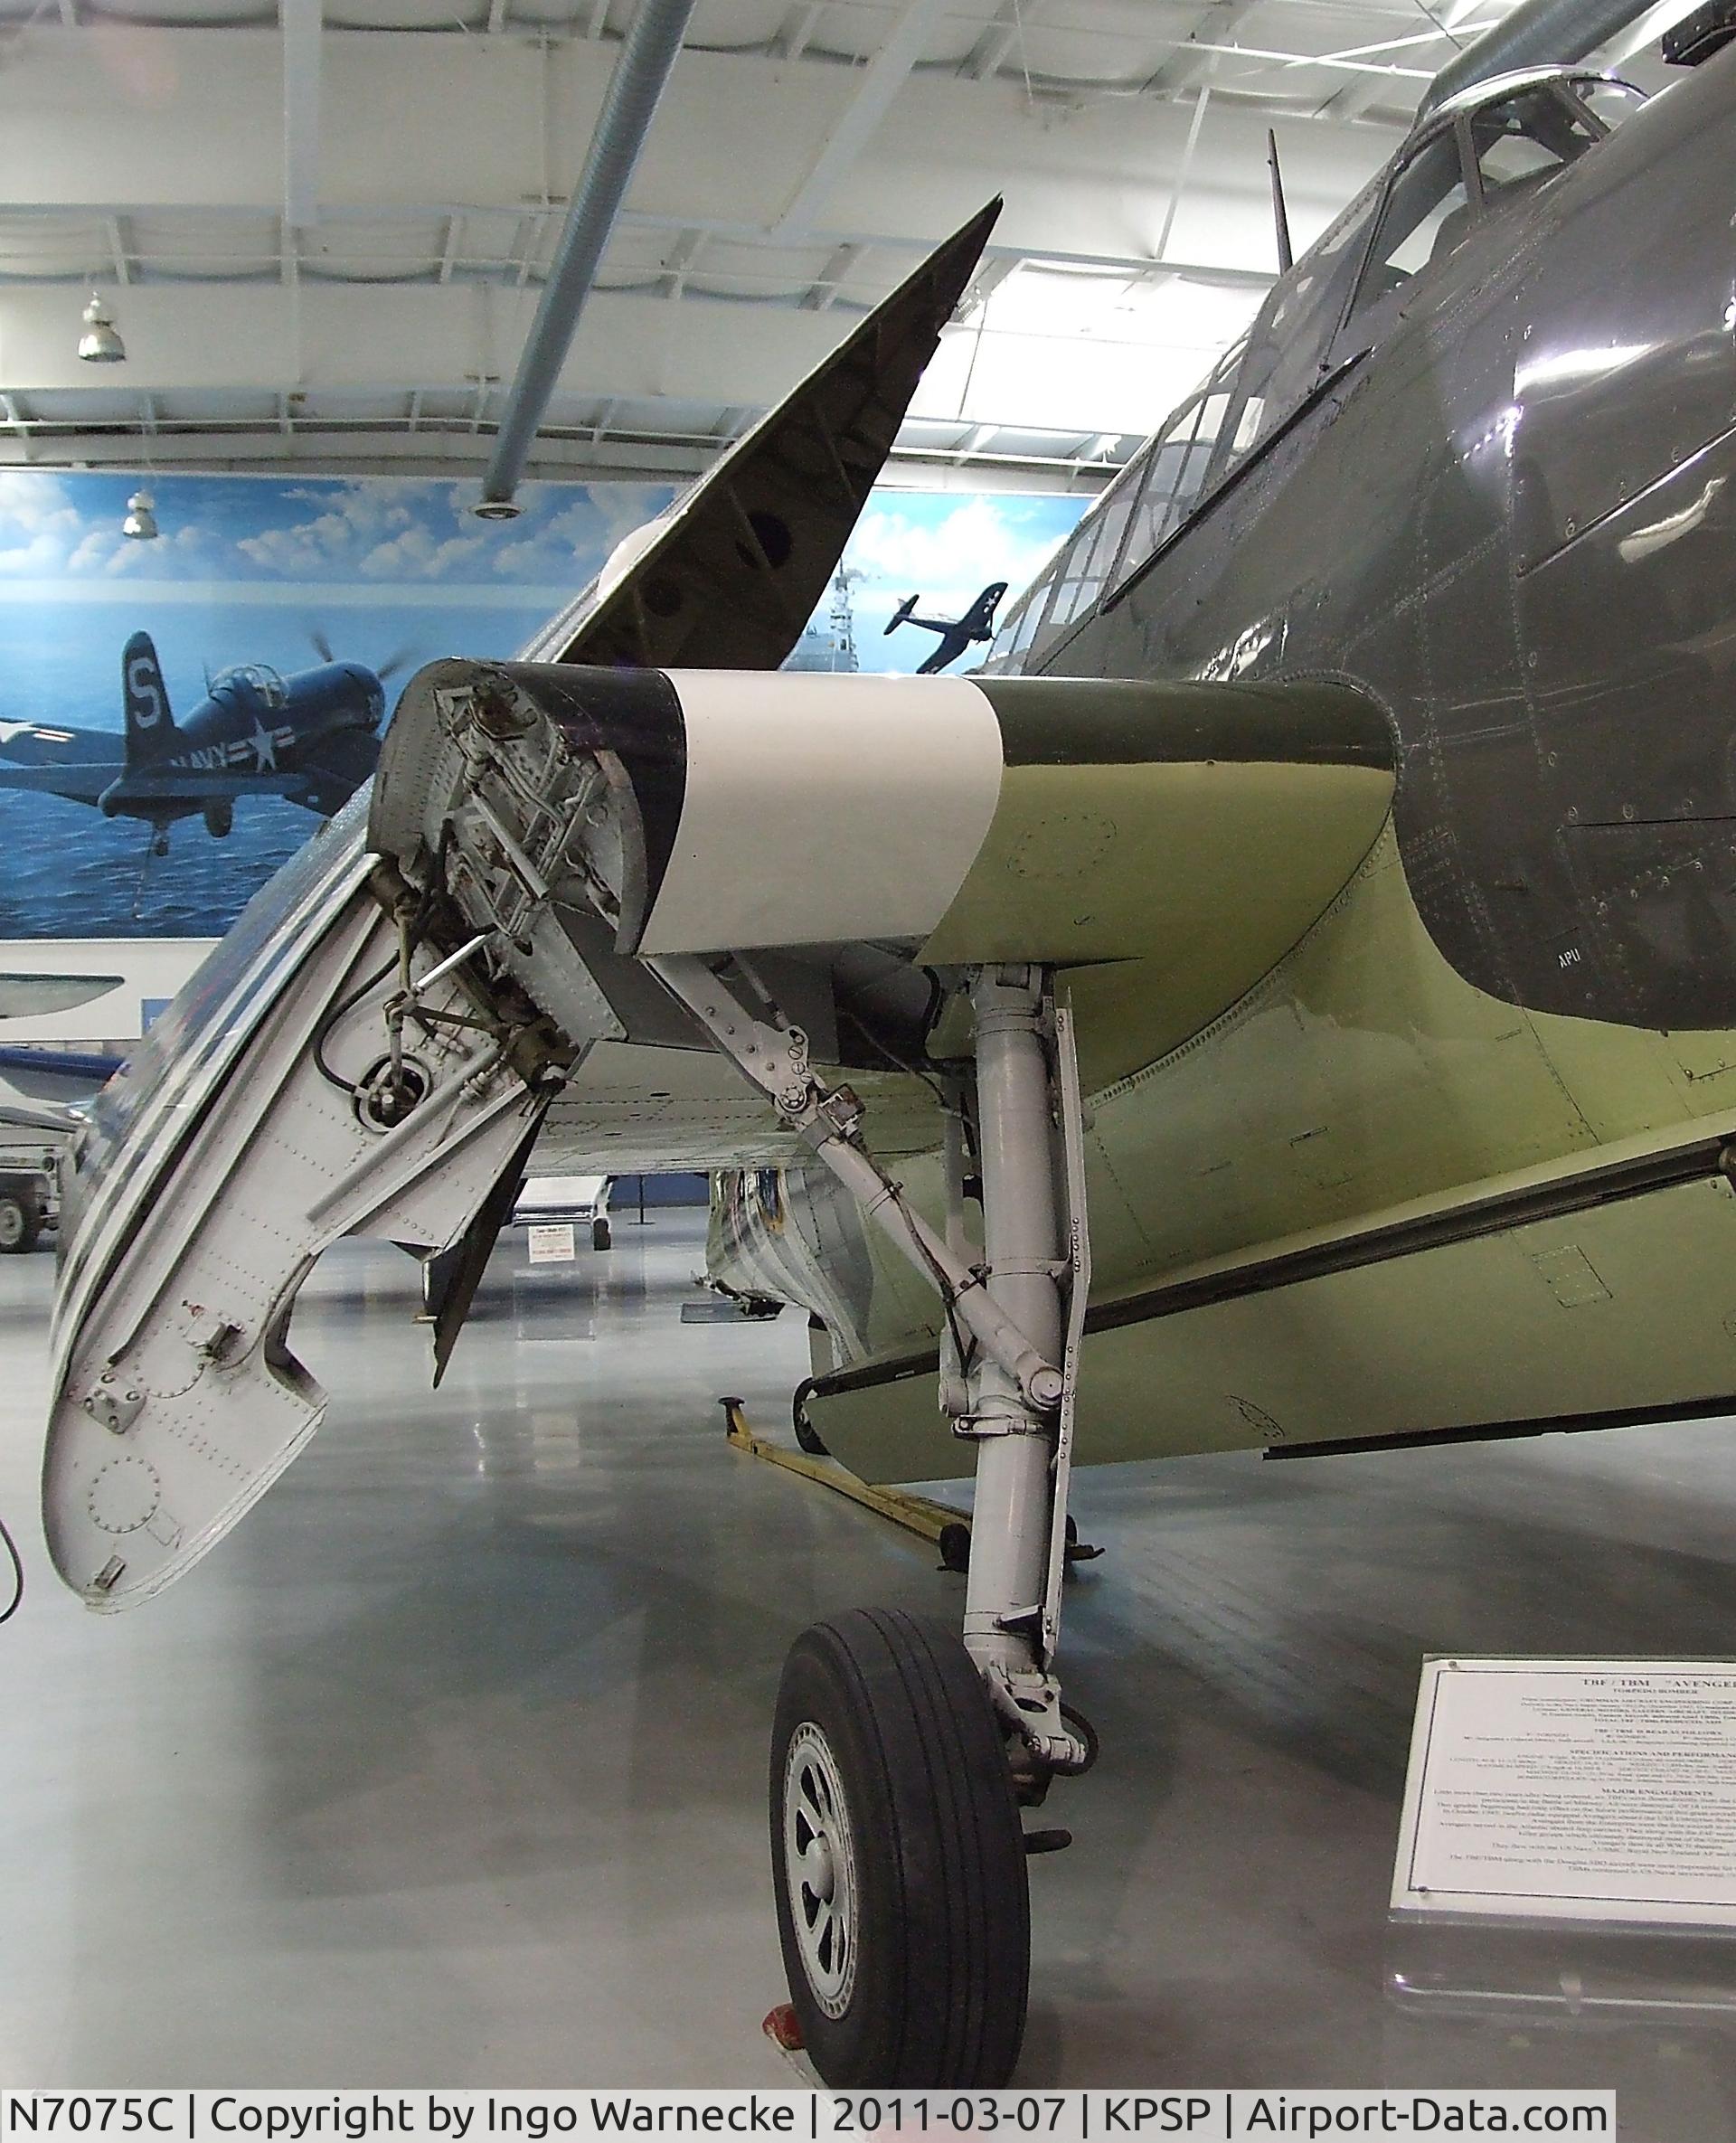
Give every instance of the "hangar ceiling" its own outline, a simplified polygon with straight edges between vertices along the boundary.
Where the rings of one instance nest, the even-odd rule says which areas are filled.
[[[1297,247],[1312,238],[1392,149],[1428,78],[1507,0],[701,0],[538,443],[532,471],[684,472],[704,465],[943,236],[999,190],[1007,203],[990,252],[898,444],[907,480],[1097,486],[1241,328],[1275,270],[1265,132],[1276,129]],[[480,469],[634,0],[0,0],[0,460]],[[98,368],[75,357],[80,307],[101,289],[125,335],[127,363]]]

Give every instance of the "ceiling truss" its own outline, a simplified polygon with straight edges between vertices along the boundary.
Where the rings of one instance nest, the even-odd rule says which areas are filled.
[[[1274,273],[1263,136],[1277,126],[1299,238],[1311,237],[1390,152],[1424,82],[1460,39],[1508,2],[1462,0],[1439,22],[1411,0],[703,0],[538,444],[538,467],[687,470],[757,418],[934,243],[998,189],[1008,205],[954,330],[972,350],[920,404],[897,449],[914,473],[994,472],[1034,483],[1095,486],[1245,318]],[[531,317],[633,0],[155,0],[150,23],[120,22],[87,0],[0,0],[0,458],[120,460],[141,447],[187,461],[481,461]],[[112,285],[128,362],[98,371],[72,358],[80,291]]]

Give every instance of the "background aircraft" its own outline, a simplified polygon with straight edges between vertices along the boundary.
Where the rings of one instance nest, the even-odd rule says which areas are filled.
[[[917,675],[933,675],[944,669],[974,645],[993,639],[995,609],[1006,591],[1006,582],[999,581],[985,586],[962,617],[953,621],[930,619],[916,615],[915,607],[920,599],[920,592],[904,599],[884,628],[887,635],[907,623],[939,636],[939,644],[920,667]]]
[[[141,630],[127,639],[122,656],[123,735],[46,723],[0,721],[0,786],[50,794],[145,822],[152,828],[152,853],[166,854],[168,826],[175,820],[198,815],[214,837],[230,834],[236,798],[251,795],[280,796],[326,817],[335,813],[374,770],[389,664],[377,673],[360,664],[337,662],[321,636],[313,636],[322,664],[286,677],[259,665],[233,667],[208,682],[205,696],[183,721],[175,720],[152,637]]]

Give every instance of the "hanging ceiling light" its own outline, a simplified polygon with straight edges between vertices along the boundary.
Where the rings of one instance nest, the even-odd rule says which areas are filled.
[[[94,363],[112,363],[123,361],[126,356],[125,345],[114,325],[112,316],[100,297],[93,294],[82,315],[85,330],[78,344],[77,354],[80,360]]]
[[[124,537],[137,540],[150,540],[158,537],[159,530],[154,513],[154,500],[149,491],[141,487],[129,497],[121,532]]]

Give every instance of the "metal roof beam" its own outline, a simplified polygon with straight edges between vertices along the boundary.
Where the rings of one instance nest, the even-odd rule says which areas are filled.
[[[1176,50],[1144,84],[1143,95],[1160,98],[1178,98],[1198,88],[1212,71],[1216,55],[1195,42],[1202,37],[1216,42],[1229,36],[1257,5],[1257,0],[1214,0],[1205,7]]]
[[[986,26],[958,71],[967,80],[983,80],[994,78],[1021,40],[1024,25],[1030,18],[1041,13],[1046,0],[1004,0],[995,19]]]
[[[774,37],[771,49],[775,56],[783,61],[798,61],[803,58],[825,10],[826,0],[806,0],[806,4],[792,7]]]
[[[687,228],[679,231],[665,257],[662,272],[656,286],[656,295],[665,299],[679,299],[684,293],[686,277],[695,267],[711,234],[703,231]]]
[[[197,315],[189,315],[182,286],[139,283],[127,295],[126,330],[132,347],[122,420],[132,421],[138,392],[172,397],[176,409],[203,398],[255,397],[269,407],[280,392],[322,399],[406,397],[420,388],[437,397],[489,398],[519,356],[523,335],[503,305],[493,345],[478,345],[478,307],[499,294],[476,284],[355,285],[306,279],[297,292],[275,284],[206,284]],[[837,317],[788,307],[707,306],[682,315],[652,296],[597,291],[555,386],[556,410],[607,399],[701,411],[708,428],[723,410],[769,407],[825,357],[839,337]],[[1061,337],[1024,336],[993,328],[958,331],[943,345],[935,391],[950,399],[947,420],[1043,429],[1062,410],[1072,432],[1146,432],[1204,369],[1213,352],[1203,345],[1156,347],[1083,337],[1065,343],[1065,382],[1044,384],[1062,346]],[[14,287],[6,292],[7,389],[32,400],[77,394],[80,411],[92,407],[93,382],[68,335],[65,287]],[[979,347],[974,389],[964,380],[966,345]],[[485,398],[473,413],[486,421],[499,405]]]
[[[911,71],[934,27],[946,11],[947,0],[908,0],[878,52],[861,73],[860,81],[826,135],[822,147],[786,203],[778,222],[778,229],[807,229],[887,116],[899,91]]]
[[[869,249],[863,244],[847,242],[836,248],[826,262],[819,276],[799,299],[800,309],[810,311],[826,311],[838,298],[841,282],[859,262]]]
[[[835,180],[804,242],[873,244],[913,260],[1013,176],[995,248],[1036,259],[1133,267],[1151,259],[1191,116],[1190,104],[1123,97],[1095,103],[1077,126],[1058,127],[1027,109],[1005,80],[977,82],[925,66],[908,78],[846,171],[827,158]],[[520,36],[458,38],[387,32],[324,37],[316,194],[321,231],[338,241],[345,222],[425,218],[436,252],[444,219],[466,213],[466,254],[501,249],[490,224],[570,188],[605,91],[615,45],[568,41],[542,52]],[[166,90],[160,104],[139,105],[107,66],[101,38],[42,25],[14,44],[0,80],[0,195],[9,215],[127,212],[155,231],[179,212],[196,250],[199,217],[283,215],[284,174],[265,148],[282,127],[277,32],[128,30],[129,52]],[[666,112],[646,149],[624,220],[636,230],[697,230],[763,247],[791,201],[817,201],[809,181],[846,106],[862,126],[868,69],[792,65],[688,48],[670,86]],[[1172,252],[1183,262],[1233,275],[1268,266],[1271,233],[1263,140],[1268,118],[1215,96]],[[1287,139],[1286,174],[1303,239],[1351,196],[1382,160],[1383,129],[1299,127]],[[748,158],[719,112],[751,110],[756,154]],[[555,170],[543,170],[544,90],[552,96]],[[1268,72],[1262,80],[1316,85],[1319,76]]]
[[[1025,256],[1009,251],[1002,254],[990,254],[969,284],[958,307],[958,318],[967,319],[988,303],[995,292],[1024,265]]]

